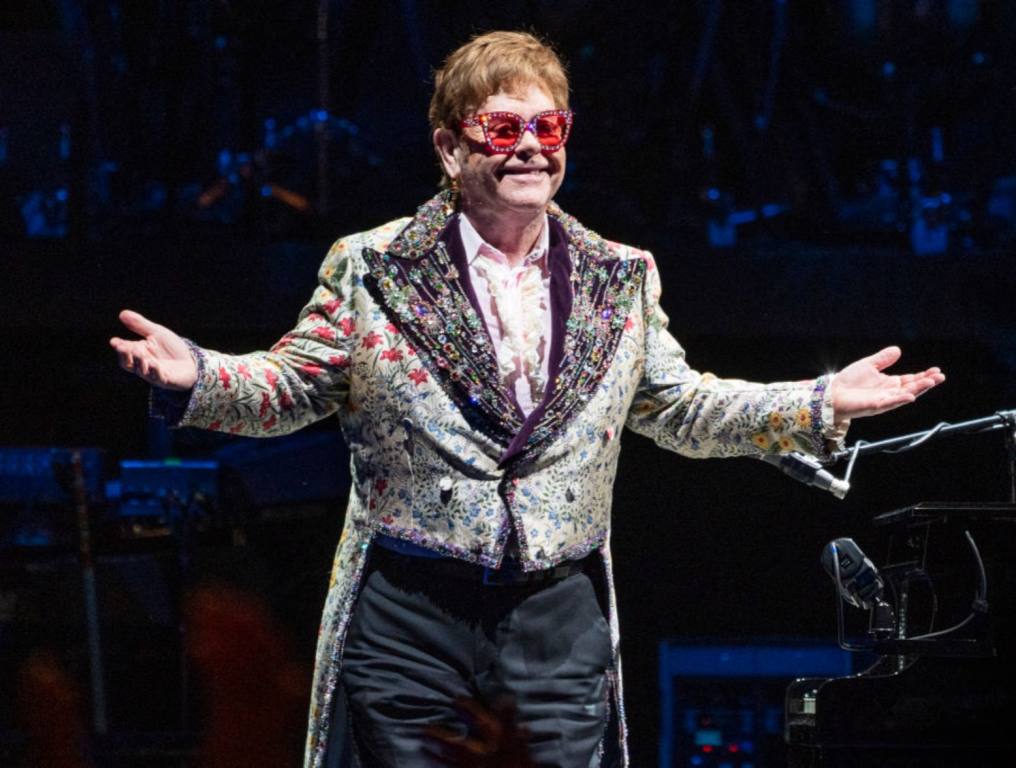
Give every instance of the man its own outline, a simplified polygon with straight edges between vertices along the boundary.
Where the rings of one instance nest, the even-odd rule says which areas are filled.
[[[433,765],[424,731],[454,722],[456,700],[512,698],[536,764],[582,768],[597,764],[605,750],[627,764],[618,641],[609,555],[609,511],[622,427],[627,426],[686,456],[734,456],[800,450],[823,456],[852,419],[906,404],[944,379],[938,368],[899,377],[882,373],[901,353],[892,347],[814,381],[762,385],[716,378],[690,369],[659,305],[660,281],[649,253],[606,241],[564,213],[552,201],[564,177],[571,116],[565,72],[553,51],[529,34],[497,32],[477,37],[450,55],[437,75],[430,112],[434,145],[447,188],[408,218],[337,241],[320,268],[320,285],[294,328],[269,351],[236,356],[200,349],[129,310],[120,317],[142,340],[111,340],[123,366],[163,390],[182,392],[176,423],[254,435],[279,435],[336,412],[351,451],[353,484],[321,627],[306,764],[322,767],[347,704],[360,760],[370,766]]]

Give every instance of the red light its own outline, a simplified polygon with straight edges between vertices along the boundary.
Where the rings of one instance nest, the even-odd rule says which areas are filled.
[[[731,753],[735,753],[739,752],[739,748],[738,744],[735,743],[733,744],[728,745],[728,751]]]
[[[712,745],[703,745],[702,748],[702,752],[706,753],[710,753],[714,750]]]

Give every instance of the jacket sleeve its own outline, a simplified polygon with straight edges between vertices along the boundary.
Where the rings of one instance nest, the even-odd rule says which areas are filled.
[[[828,375],[805,381],[762,384],[733,379],[724,379],[692,369],[686,362],[684,350],[667,329],[668,319],[659,304],[661,285],[659,275],[651,256],[645,253],[647,268],[643,291],[644,327],[644,372],[625,423],[629,428],[652,439],[662,447],[693,457],[718,457],[799,451],[823,457],[843,438],[834,428]]]
[[[300,314],[295,328],[281,338],[270,350],[241,355],[228,354],[191,345],[198,367],[198,379],[185,402],[159,390],[153,391],[152,412],[169,420],[172,426],[190,426],[250,436],[273,436],[291,432],[338,411],[348,399],[352,353],[359,339],[359,328],[353,302],[353,248],[349,240],[341,240],[332,246],[319,271],[319,285]]]

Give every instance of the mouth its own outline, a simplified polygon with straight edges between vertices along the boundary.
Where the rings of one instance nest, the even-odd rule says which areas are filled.
[[[550,169],[545,167],[506,167],[501,168],[498,173],[499,180],[508,177],[512,177],[518,180],[526,180],[539,178],[549,173]]]

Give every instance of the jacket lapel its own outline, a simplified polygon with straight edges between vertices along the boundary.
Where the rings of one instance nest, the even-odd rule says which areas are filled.
[[[606,241],[552,204],[549,208],[552,334],[548,365],[548,385],[541,403],[524,419],[513,393],[506,389],[501,380],[496,355],[473,290],[457,226],[448,226],[454,210],[451,193],[446,190],[420,207],[415,217],[383,252],[365,248],[363,253],[369,269],[364,284],[391,322],[405,334],[432,375],[471,425],[505,448],[499,464],[518,466],[533,461],[590,400],[611,362],[646,273],[642,259],[616,259]]]
[[[404,334],[416,350],[421,360],[471,425],[501,445],[507,447],[522,428],[523,418],[514,397],[501,383],[496,356],[472,288],[457,226],[449,226],[449,218],[454,212],[447,190],[421,206],[414,218],[383,253],[370,249],[363,251],[369,272],[364,278],[365,286],[393,324]]]
[[[500,459],[500,465],[523,465],[534,460],[589,401],[610,365],[645,275],[645,262],[639,259],[617,259],[604,240],[553,205],[548,212],[551,225],[551,294],[553,337],[551,344],[548,384],[544,399],[525,421]],[[560,250],[555,254],[555,242]]]

